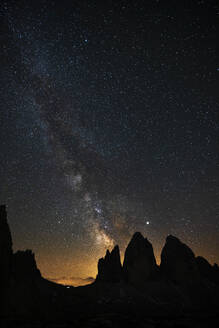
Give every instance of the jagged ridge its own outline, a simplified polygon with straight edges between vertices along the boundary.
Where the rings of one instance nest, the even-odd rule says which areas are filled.
[[[176,284],[190,284],[200,282],[206,279],[212,283],[219,284],[219,269],[217,264],[211,265],[207,260],[200,256],[196,257],[191,249],[187,245],[183,243],[176,237],[171,235],[167,236],[166,241],[161,253],[161,263],[159,267],[156,263],[152,244],[145,238],[144,238],[140,232],[135,232],[126,249],[123,266],[121,264],[118,244],[111,253],[107,249],[105,257],[99,260],[98,265],[98,272],[96,282],[102,281],[107,282],[117,282],[122,281],[137,286],[141,286],[149,281],[155,281],[162,280],[170,281]],[[117,275],[113,273],[117,271]],[[116,262],[115,259],[115,253],[116,255]]]

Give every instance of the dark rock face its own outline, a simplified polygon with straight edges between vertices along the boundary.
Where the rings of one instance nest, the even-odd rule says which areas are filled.
[[[161,263],[160,268],[162,273],[167,279],[172,281],[176,283],[187,283],[192,282],[198,279],[199,274],[198,273],[198,269],[194,253],[188,246],[183,243],[177,238],[171,235],[166,238],[166,242],[161,254]]]
[[[213,266],[214,273],[218,275],[219,277],[219,267],[215,262]]]
[[[11,276],[12,274],[11,293],[11,305],[14,310],[14,313],[17,313],[25,315],[28,313],[34,314],[33,313],[40,308],[40,301],[39,286],[41,282],[41,276],[40,272],[37,267],[34,255],[30,249],[25,251],[17,251],[13,256],[12,265],[12,269]]]
[[[107,250],[105,257],[100,259],[98,262],[98,274],[96,280],[96,281],[113,282],[117,282],[121,281],[122,277],[122,270],[120,258],[120,253],[118,245],[116,245],[110,254],[109,250]]]
[[[200,275],[201,275],[201,277],[207,280],[216,284],[219,284],[219,269],[216,263],[213,267],[205,258],[204,258],[200,256],[199,255],[196,259],[196,261]]]
[[[2,283],[3,284],[8,283],[9,279],[8,279],[10,275],[12,254],[12,242],[10,230],[7,221],[7,217],[6,206],[1,204],[0,209],[0,262],[1,266],[0,275],[0,284]]]
[[[12,269],[12,273],[16,280],[20,280],[18,281],[24,280],[26,281],[31,279],[40,278],[41,276],[40,272],[37,267],[34,254],[31,250],[27,250],[25,251],[17,251],[13,256]]]
[[[40,272],[37,268],[34,256],[31,250],[23,251],[19,251],[13,254],[11,233],[7,221],[7,215],[6,206],[2,205],[0,208],[0,261],[1,265],[0,274],[0,314],[6,315],[11,311],[14,313],[32,313],[34,309],[36,309],[39,303],[38,284],[40,282],[41,276]]]
[[[139,286],[148,280],[153,279],[156,274],[157,270],[156,260],[155,259],[153,249],[151,243],[138,232],[136,232],[129,243],[125,252],[125,256],[124,260],[123,269],[124,277],[125,281],[131,284]]]
[[[215,263],[213,266],[213,280],[219,287],[219,266]]]
[[[1,204],[0,209],[0,305],[1,303],[0,309],[0,313],[7,313],[9,309],[9,297],[10,277],[11,272],[12,254],[12,242],[10,230],[7,221],[7,217],[6,206]]]

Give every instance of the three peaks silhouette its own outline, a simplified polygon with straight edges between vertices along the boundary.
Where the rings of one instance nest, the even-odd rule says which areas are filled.
[[[59,285],[44,279],[37,267],[34,255],[31,250],[13,252],[11,233],[8,224],[6,206],[1,204],[0,209],[0,261],[1,265],[0,276],[0,317],[42,318],[55,321],[65,318],[72,319],[78,318],[82,313],[88,315],[106,314],[110,311],[118,315],[125,314],[130,315],[130,311],[141,316],[152,314],[158,316],[164,313],[169,315],[195,312],[219,314],[219,268],[217,264],[211,265],[207,260],[200,256],[196,257],[192,250],[176,237],[169,235],[162,250],[160,267],[156,262],[152,245],[140,232],[134,233],[125,251],[124,262],[121,266],[119,246],[117,244],[112,251],[107,250],[106,255],[98,261],[98,273],[95,281],[90,285],[75,288]]]
[[[123,267],[121,264],[119,247],[117,244],[112,251],[107,250],[105,257],[100,259],[98,263],[98,274],[95,282],[118,282],[123,281],[136,286],[140,286],[149,281],[156,281],[163,280],[170,281],[176,284],[187,284],[202,281],[204,278],[218,285],[219,281],[219,268],[217,264],[211,265],[207,260],[200,256],[196,257],[192,250],[187,245],[183,243],[176,237],[171,235],[167,236],[166,241],[161,253],[161,263],[159,267],[156,262],[152,245],[147,238],[144,238],[140,232],[135,232],[125,251]]]

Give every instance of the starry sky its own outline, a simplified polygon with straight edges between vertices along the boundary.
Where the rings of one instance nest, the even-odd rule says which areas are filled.
[[[55,281],[78,285],[90,282],[97,272],[97,260],[116,244],[120,245],[121,257],[130,238],[135,231],[140,231],[152,242],[158,263],[161,249],[168,234],[173,234],[189,245],[197,255],[205,256],[211,263],[219,262],[219,202],[218,167],[219,53],[218,49],[219,29],[219,1],[189,0],[109,1],[1,1],[0,14],[1,27],[0,78],[0,201],[7,204],[8,218],[12,233],[14,250],[27,248],[33,250],[42,275]]]

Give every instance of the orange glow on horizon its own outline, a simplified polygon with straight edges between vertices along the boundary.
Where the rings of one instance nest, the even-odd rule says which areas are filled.
[[[55,283],[60,284],[66,286],[73,286],[75,287],[88,285],[94,282],[94,279],[92,277],[88,278],[84,278],[84,279],[79,277],[71,278],[60,278],[54,279],[45,277],[46,279]]]
[[[58,253],[49,252],[45,248],[36,254],[37,265],[43,277],[56,283],[64,285],[77,286],[83,286],[92,283],[96,277],[97,273],[97,265],[100,258],[105,256],[106,248],[95,247],[91,248],[81,251],[80,249],[76,251],[70,249],[67,253],[63,253],[61,249]],[[212,264],[217,263],[218,257],[216,253],[216,247],[211,249],[207,248],[205,244],[194,244],[183,238],[179,239],[188,245],[192,249],[196,256],[203,256]],[[160,238],[159,241],[149,237],[149,241],[154,245],[154,253],[157,265],[160,265],[160,254],[165,243],[165,239]],[[122,247],[120,251],[121,262],[123,265],[125,249],[128,243],[128,239],[122,242]],[[113,247],[109,247],[110,251],[111,251]]]

